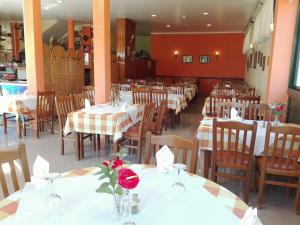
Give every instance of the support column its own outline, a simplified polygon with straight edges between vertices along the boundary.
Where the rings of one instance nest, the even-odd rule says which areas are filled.
[[[75,42],[74,27],[74,20],[70,18],[68,20],[68,49],[75,49]]]
[[[12,22],[11,24],[10,22],[11,36],[12,50],[12,54],[14,58],[14,59],[18,60],[19,58],[19,52],[20,48],[19,45],[19,27],[18,23],[16,23]]]
[[[283,0],[277,0],[276,3],[274,27],[272,48],[271,55],[271,59],[269,76],[267,86],[267,91],[266,98],[267,102],[271,102],[275,101],[286,102],[288,97],[288,87],[291,65],[292,56],[295,33],[297,14],[299,1],[295,0],[291,1]]]
[[[36,95],[38,90],[44,90],[44,78],[43,55],[42,33],[41,26],[42,19],[41,16],[41,4],[40,0],[23,0],[23,7],[24,29],[25,48],[26,56],[26,70],[27,76],[28,94]]]
[[[93,0],[93,19],[94,57],[94,72],[95,100],[96,104],[103,103],[109,100],[110,95],[111,83],[111,54],[110,21],[110,0]]]

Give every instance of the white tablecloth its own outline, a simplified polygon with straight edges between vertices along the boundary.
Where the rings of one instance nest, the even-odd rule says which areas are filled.
[[[220,203],[217,199],[200,185],[206,179],[199,177],[193,177],[185,173],[181,177],[181,182],[185,184],[186,190],[182,196],[182,200],[175,203],[172,199],[171,185],[177,181],[177,177],[176,173],[170,174],[159,173],[156,168],[150,169],[143,169],[138,165],[134,165],[133,168],[140,178],[140,183],[133,193],[138,193],[140,200],[140,212],[131,218],[137,225],[170,225],[179,224],[200,225],[198,224],[213,225],[219,224],[226,225],[232,225],[239,224],[240,220],[226,207]],[[35,191],[27,190],[23,192],[17,213],[13,221],[13,225],[56,225],[60,224],[69,225],[88,225],[99,224],[108,225],[121,224],[124,222],[116,220],[112,212],[113,206],[113,196],[102,193],[96,193],[95,190],[99,185],[98,177],[92,176],[83,176],[85,177],[66,178],[58,180],[54,182],[54,191],[62,197],[62,201],[56,210],[61,215],[57,216],[49,216],[48,208],[45,205],[45,199],[50,192],[50,187],[43,188]]]
[[[36,105],[37,97],[32,95],[7,95],[5,96],[0,96],[0,113],[12,113],[17,114],[21,113],[25,111],[31,110],[35,110],[36,109]]]

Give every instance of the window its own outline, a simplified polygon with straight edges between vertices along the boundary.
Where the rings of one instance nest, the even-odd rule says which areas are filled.
[[[290,87],[291,89],[295,89],[300,90],[300,7],[299,5],[298,12],[298,18],[296,30],[295,34],[294,53],[293,55],[291,72]]]

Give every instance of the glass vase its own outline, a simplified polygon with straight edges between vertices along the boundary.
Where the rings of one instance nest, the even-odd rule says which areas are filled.
[[[275,115],[274,121],[273,122],[273,126],[279,126],[280,125],[280,121],[279,117],[281,117],[279,115]]]
[[[113,213],[118,221],[119,220],[120,220],[122,215],[121,208],[121,200],[122,196],[118,195],[114,195],[114,200]]]

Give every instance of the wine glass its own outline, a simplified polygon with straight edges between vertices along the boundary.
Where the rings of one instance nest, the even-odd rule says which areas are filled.
[[[172,166],[177,170],[177,182],[176,182],[171,186],[173,194],[174,194],[174,200],[180,200],[180,198],[185,191],[185,185],[180,181],[180,177],[181,171],[185,170],[187,168],[185,164],[177,163]]]
[[[60,174],[58,173],[52,173],[48,175],[50,176],[46,178],[45,179],[49,182],[50,190],[51,194],[47,196],[45,200],[45,203],[47,207],[50,211],[54,211],[58,206],[62,200],[62,198],[59,194],[55,193],[54,188],[54,181],[60,177]]]

